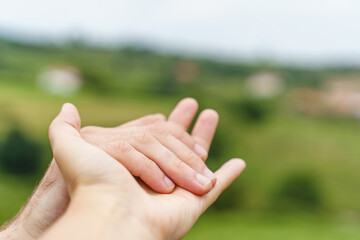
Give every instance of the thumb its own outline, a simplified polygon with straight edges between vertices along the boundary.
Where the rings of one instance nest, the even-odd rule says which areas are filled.
[[[56,150],[56,145],[60,142],[66,138],[80,138],[80,134],[79,131],[81,127],[81,120],[78,111],[75,106],[70,103],[65,103],[57,117],[54,119],[49,128],[49,136],[50,142],[54,152],[55,148]]]
[[[84,142],[80,135],[79,131],[81,126],[81,122],[79,114],[75,106],[69,103],[65,103],[57,117],[53,120],[49,128],[49,136],[50,142],[54,157],[58,165],[60,170],[66,181],[72,181],[76,175],[75,169],[73,165],[75,160],[80,158],[77,158],[76,148],[78,144]]]

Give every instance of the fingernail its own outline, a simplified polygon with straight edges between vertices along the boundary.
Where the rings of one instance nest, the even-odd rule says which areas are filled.
[[[210,179],[213,184],[216,182],[216,176],[210,169],[206,168],[205,169],[202,174],[209,179]]]
[[[200,145],[199,144],[195,144],[194,149],[197,154],[201,157],[203,157],[207,156],[208,152]]]
[[[172,188],[176,185],[166,176],[164,177],[164,181],[167,187],[168,186],[170,188]]]
[[[199,183],[203,186],[205,186],[211,184],[211,180],[198,173],[197,172],[196,177]]]

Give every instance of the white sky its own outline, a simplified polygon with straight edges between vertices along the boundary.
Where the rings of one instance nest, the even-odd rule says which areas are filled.
[[[198,0],[64,0],[60,1],[42,0],[0,0],[0,30],[23,32],[42,38],[58,39],[70,36],[82,36],[92,41],[109,43],[124,40],[134,39],[147,43],[155,44],[165,49],[199,53],[209,53],[239,57],[252,57],[261,56],[285,60],[318,62],[323,61],[348,61],[360,65],[360,0]]]

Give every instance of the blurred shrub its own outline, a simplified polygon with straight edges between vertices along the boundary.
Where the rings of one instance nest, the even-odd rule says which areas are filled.
[[[210,163],[213,162],[223,161],[225,159],[220,159],[224,157],[227,150],[227,146],[231,141],[225,136],[227,136],[225,130],[219,128],[215,134],[210,147],[208,155],[209,159],[208,159]]]
[[[101,69],[83,65],[80,69],[84,77],[86,86],[94,90],[95,90],[95,92],[103,94],[103,93],[108,92],[111,88],[110,80],[108,79],[112,79],[108,72],[101,70]]]
[[[240,117],[246,121],[252,123],[256,123],[261,122],[267,119],[268,117],[275,109],[274,105],[270,102],[264,100],[252,99],[246,99],[236,103],[234,103],[230,104],[230,111],[237,114]]]
[[[217,211],[221,211],[239,209],[243,208],[246,204],[246,197],[244,187],[241,185],[237,185],[230,188],[229,188],[222,193],[214,204],[212,208]]]
[[[214,138],[209,152],[209,156],[206,163],[212,170],[218,169],[223,163],[232,157],[232,151],[234,141],[231,137],[231,133],[230,132],[232,129],[225,130],[224,128],[220,127],[216,133]],[[212,208],[217,211],[231,210],[235,209],[239,209],[243,208],[246,204],[246,193],[244,185],[243,186],[241,181],[234,183],[231,187],[224,191],[214,204]]]
[[[276,209],[281,210],[294,210],[298,209],[305,210],[311,210],[320,209],[323,204],[321,191],[316,178],[312,175],[308,173],[304,172],[305,173],[299,173],[293,174],[284,179],[275,192],[273,200],[274,200],[273,204]]]
[[[180,90],[180,85],[182,85],[178,82],[176,80],[173,76],[169,75],[170,76],[165,76],[159,84],[158,82],[156,94],[157,93],[161,95],[169,95],[167,96],[175,95],[179,94]]]
[[[3,170],[10,173],[19,174],[31,174],[36,173],[39,167],[41,158],[41,151],[40,145],[33,141],[25,137],[22,132],[17,129],[13,129],[8,135],[0,149],[0,163]]]

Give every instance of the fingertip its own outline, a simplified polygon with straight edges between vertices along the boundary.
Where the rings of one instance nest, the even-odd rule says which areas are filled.
[[[205,116],[205,114],[207,118],[213,120],[211,121],[218,122],[219,120],[219,115],[217,111],[213,109],[208,108],[208,109],[203,110],[200,115]]]
[[[202,160],[206,160],[208,156],[208,153],[205,148],[203,148],[200,144],[196,143],[194,146],[194,150],[199,157],[201,157]]]
[[[175,186],[171,188],[165,187],[157,188],[149,186],[154,190],[152,191],[154,191],[160,194],[170,194],[174,191],[175,187]]]
[[[173,192],[176,186],[165,174],[164,177],[163,177],[152,179],[141,177],[142,181],[150,188],[155,192],[161,194],[169,194]]]
[[[203,171],[202,174],[211,181],[213,187],[216,183],[217,178],[216,176],[210,169],[206,167]]]
[[[235,177],[236,178],[243,172],[246,167],[246,162],[243,160],[239,158],[232,158],[221,167],[222,168],[226,168],[230,170]]]
[[[165,175],[164,178],[164,182],[166,187],[169,192],[172,192],[173,191],[175,187],[175,183],[169,178]]]
[[[64,103],[59,114],[57,118],[66,123],[69,124],[78,130],[81,128],[81,122],[78,110],[77,109],[74,104],[68,103]]]
[[[244,170],[246,166],[246,165],[245,161],[239,158],[235,158],[231,159],[222,165],[215,173],[216,174],[218,179],[225,179],[230,182],[234,181]]]
[[[177,124],[186,129],[188,129],[191,124],[196,113],[198,109],[198,104],[196,100],[192,98],[184,98],[179,102],[171,113],[168,119],[168,120]]]
[[[178,113],[181,114],[192,113],[189,115],[192,115],[196,113],[199,107],[198,102],[193,98],[188,97],[183,99],[176,105],[175,109],[177,109]]]
[[[65,111],[71,109],[72,110],[77,108],[71,103],[67,102],[62,105],[62,110],[61,108],[62,112],[64,110]]]
[[[246,163],[243,159],[237,158],[233,158],[229,160],[229,163],[234,165],[241,169],[245,169],[246,167]]]
[[[191,97],[189,97],[182,99],[179,103],[179,105],[182,104],[193,107],[197,109],[199,105],[196,99],[195,99]]]
[[[201,195],[205,194],[211,190],[213,186],[212,181],[212,180],[207,177],[204,176],[198,173],[196,175],[196,179],[199,184],[201,187],[202,191],[199,192],[200,196]]]

